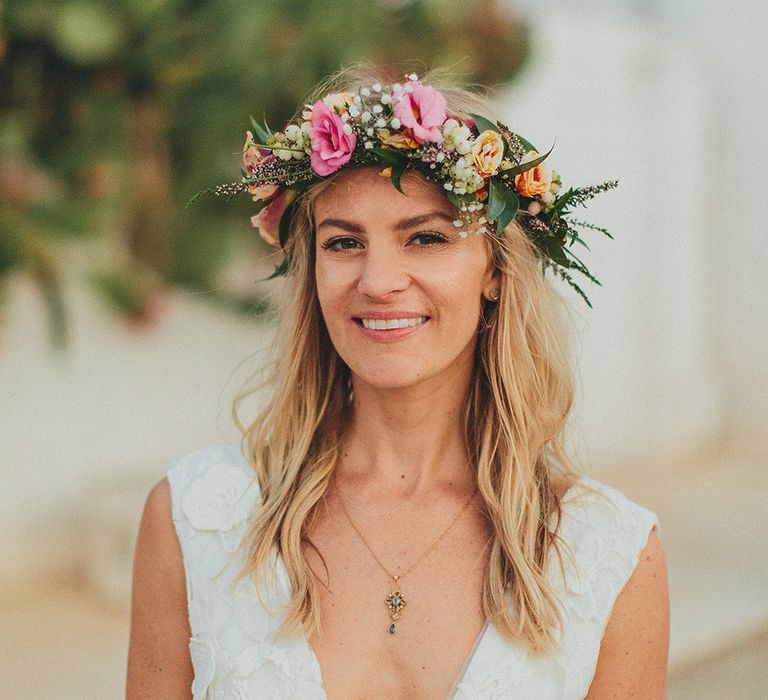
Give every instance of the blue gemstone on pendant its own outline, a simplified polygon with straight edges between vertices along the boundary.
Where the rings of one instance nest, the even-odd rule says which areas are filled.
[[[393,635],[396,631],[396,626],[393,622],[389,628],[389,633]]]
[[[398,596],[394,596],[392,599],[392,605],[396,606],[400,605],[401,601],[399,597]]]

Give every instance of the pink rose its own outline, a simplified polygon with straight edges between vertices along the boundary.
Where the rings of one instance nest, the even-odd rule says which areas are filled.
[[[269,149],[261,148],[255,145],[252,133],[247,130],[245,144],[243,150],[243,167],[249,177],[254,175],[258,166],[263,162],[275,159],[275,156],[271,155]],[[277,191],[277,186],[269,184],[262,185],[254,183],[248,186],[248,192],[254,196],[254,199],[267,199]]]
[[[349,161],[356,146],[357,138],[354,132],[348,133],[344,131],[345,124],[340,115],[336,114],[322,100],[315,103],[312,110],[312,127],[309,133],[311,141],[311,167],[319,176],[327,176],[334,172]]]
[[[274,247],[279,247],[279,224],[283,213],[288,205],[295,198],[296,194],[294,190],[282,190],[276,194],[272,200],[257,214],[251,217],[251,222],[254,227],[258,228],[259,233],[265,242]],[[288,195],[289,191],[291,195],[289,199]]]
[[[426,141],[440,142],[444,139],[439,128],[446,119],[446,100],[439,91],[432,87],[423,85],[418,82],[413,81],[409,83],[413,88],[412,92],[404,92],[403,96],[393,109],[394,116],[398,118],[402,125],[410,129],[415,140],[420,144]]]

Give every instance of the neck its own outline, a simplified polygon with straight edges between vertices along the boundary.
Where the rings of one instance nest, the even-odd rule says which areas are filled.
[[[474,488],[474,475],[467,462],[464,433],[463,412],[469,379],[470,368],[456,371],[455,376],[438,378],[405,388],[383,390],[353,379],[353,405],[341,445],[337,474],[340,480],[354,480],[359,488],[367,485],[381,494],[414,495],[437,488]]]

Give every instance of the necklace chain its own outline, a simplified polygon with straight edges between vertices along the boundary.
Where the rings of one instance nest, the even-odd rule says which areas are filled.
[[[437,538],[407,570],[401,574],[395,575],[389,572],[373,550],[364,536],[354,523],[347,509],[339,488],[336,478],[334,478],[334,487],[337,494],[343,511],[348,521],[381,569],[386,573],[389,578],[396,582],[404,577],[418,566],[437,546],[443,538],[460,518],[470,505],[478,491],[478,487],[476,487],[471,496],[448,525]]]

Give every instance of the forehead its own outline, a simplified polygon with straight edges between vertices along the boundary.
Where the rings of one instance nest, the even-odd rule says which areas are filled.
[[[340,174],[315,198],[313,210],[316,222],[327,216],[339,216],[343,214],[348,218],[356,217],[362,219],[373,217],[378,221],[393,220],[439,210],[451,216],[456,216],[456,211],[444,194],[441,187],[418,172],[408,172],[403,175],[401,184],[404,194],[397,190],[388,176],[381,176],[379,167],[364,167],[350,169]]]

